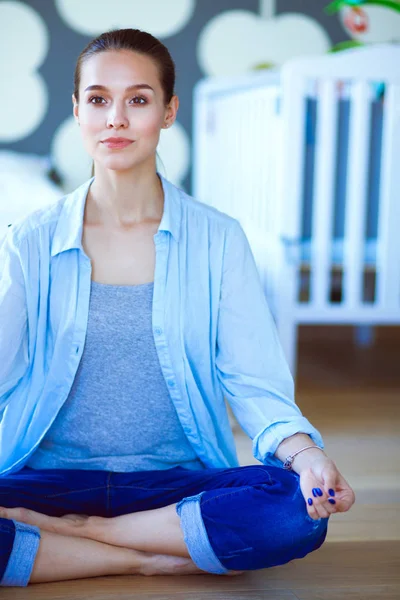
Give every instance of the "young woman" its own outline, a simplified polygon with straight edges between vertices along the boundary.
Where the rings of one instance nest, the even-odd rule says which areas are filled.
[[[166,46],[146,32],[128,29],[108,32],[93,40],[80,54],[76,67],[72,109],[86,148],[94,162],[94,177],[50,207],[36,212],[10,227],[0,253],[0,580],[3,586],[114,574],[202,573],[231,574],[283,564],[318,549],[326,538],[329,515],[350,510],[355,494],[324,450],[321,435],[301,413],[294,400],[293,382],[282,352],[246,236],[237,220],[191,198],[156,171],[156,150],[161,129],[172,126],[180,103],[174,91],[175,67]],[[253,453],[261,465],[239,466],[223,396],[253,443]]]

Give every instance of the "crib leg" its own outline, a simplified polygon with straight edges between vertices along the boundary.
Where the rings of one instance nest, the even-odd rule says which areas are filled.
[[[356,325],[354,328],[354,341],[358,347],[369,347],[373,344],[374,340],[374,336],[375,330],[373,326],[369,325]]]

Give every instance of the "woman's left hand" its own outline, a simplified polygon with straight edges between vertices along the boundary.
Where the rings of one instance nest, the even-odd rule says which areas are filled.
[[[315,460],[307,467],[300,472],[300,488],[305,499],[309,516],[314,519],[325,518],[336,512],[347,512],[355,502],[355,493],[348,483],[341,474],[332,460],[325,456]],[[313,500],[311,505],[309,499]]]

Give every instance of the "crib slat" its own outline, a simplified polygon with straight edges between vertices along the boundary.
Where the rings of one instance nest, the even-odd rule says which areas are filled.
[[[380,197],[380,207],[378,225],[377,276],[376,302],[387,310],[400,310],[400,237],[399,233],[400,213],[400,85],[391,85],[386,87],[384,106],[382,156],[381,161],[382,167]]]
[[[284,66],[282,70],[282,95],[281,112],[282,126],[281,130],[282,138],[281,150],[277,164],[277,200],[279,208],[280,239],[282,244],[276,260],[280,273],[277,279],[276,302],[277,307],[276,322],[281,343],[290,369],[295,372],[296,358],[297,334],[295,325],[298,293],[300,285],[298,263],[294,263],[292,249],[298,254],[300,248],[302,197],[304,178],[305,148],[304,141],[304,126],[306,114],[305,89],[305,82],[299,75]]]
[[[254,140],[253,132],[254,128],[252,116],[252,109],[254,105],[254,98],[250,91],[247,91],[242,94],[241,103],[238,107],[238,111],[241,115],[242,121],[241,152],[242,183],[241,188],[241,194],[237,199],[236,214],[240,214],[244,224],[248,221],[252,213],[253,191],[252,176],[254,173],[252,161],[252,156]]]
[[[220,198],[220,202],[222,206],[222,211],[224,208],[224,197],[221,193],[220,185],[221,181],[217,176],[218,162],[218,155],[221,151],[221,142],[223,138],[225,129],[223,105],[221,100],[218,100],[215,104],[215,117],[217,125],[216,126],[216,134],[214,140],[212,152],[212,162],[211,166],[212,174],[212,185],[213,189],[212,191],[214,198]]]
[[[194,140],[192,155],[196,168],[192,170],[192,184],[193,188],[196,192],[198,199],[209,203],[211,199],[208,192],[209,185],[208,154],[210,132],[209,131],[209,122],[212,117],[213,103],[207,103],[207,93],[200,87],[196,87],[194,94],[194,100],[196,108],[193,114],[193,128],[196,133]]]
[[[225,140],[230,140],[232,137],[232,132],[230,124],[233,116],[235,100],[228,97],[221,97],[218,101],[218,109],[217,116],[219,125],[218,128],[218,134],[215,145],[214,152],[214,162],[213,166],[214,176],[215,191],[213,192],[219,203],[218,208],[230,215],[234,216],[234,204],[231,200],[226,184],[226,177],[229,166],[228,161],[230,157],[226,155]]]
[[[282,153],[281,170],[278,176],[281,184],[281,200],[285,207],[285,217],[282,221],[282,229],[283,237],[292,240],[298,239],[300,233],[301,211],[301,190],[303,189],[304,177],[303,167],[305,159],[304,136],[304,126],[306,115],[306,105],[304,101],[305,87],[305,81],[295,76],[291,77],[283,67],[282,72],[283,91],[282,104]]]
[[[311,301],[316,308],[329,304],[331,251],[332,235],[332,226],[334,215],[334,195],[335,187],[334,183],[336,160],[338,105],[336,90],[336,81],[332,79],[319,81],[320,89],[317,113],[315,180],[313,203],[312,230],[311,287]]]
[[[370,116],[371,104],[371,87],[365,80],[352,84],[350,92],[351,102],[350,113],[349,136],[348,173],[346,192],[346,197],[344,241],[343,303],[347,308],[361,306],[363,299],[363,274],[367,192],[370,128],[371,120]]]

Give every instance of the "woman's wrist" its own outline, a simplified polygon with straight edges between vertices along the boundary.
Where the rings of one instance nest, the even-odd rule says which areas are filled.
[[[294,454],[303,448],[309,446],[313,447],[305,450],[294,457],[292,464],[292,470],[299,474],[305,469],[310,467],[310,466],[315,460],[322,459],[329,459],[325,453],[320,447],[316,445],[308,435],[303,433],[298,433],[283,440],[276,450],[275,455],[278,459],[284,462],[288,456]]]
[[[322,449],[316,446],[316,449],[308,449],[300,454],[294,458],[292,465],[292,470],[299,474],[303,471],[311,466],[315,461],[322,460],[330,460]]]

